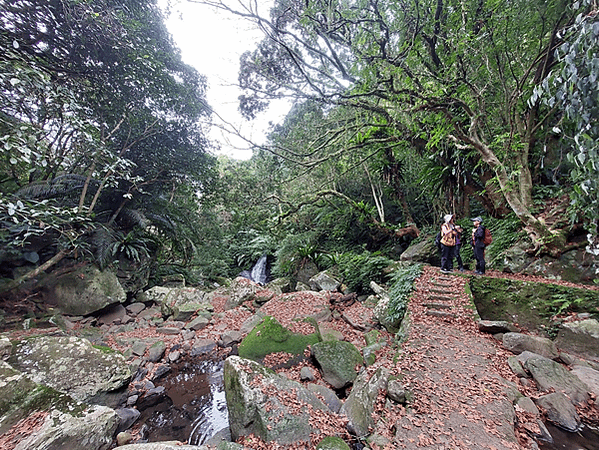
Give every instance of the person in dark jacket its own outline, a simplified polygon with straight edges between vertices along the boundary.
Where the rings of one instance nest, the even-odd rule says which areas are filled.
[[[474,256],[476,260],[476,264],[475,273],[479,275],[485,274],[485,261],[484,254],[485,246],[484,242],[485,232],[484,228],[482,224],[483,220],[481,217],[476,217],[471,219],[473,223],[474,227],[472,231],[472,243],[474,252]]]

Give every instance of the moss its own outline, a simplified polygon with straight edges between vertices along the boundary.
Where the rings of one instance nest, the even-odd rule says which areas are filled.
[[[550,329],[552,317],[558,314],[588,312],[598,316],[599,300],[599,292],[544,283],[525,282],[483,277],[477,277],[470,280],[470,287],[476,307],[481,318],[485,320],[505,320],[529,329],[535,329],[540,331]]]
[[[102,345],[92,345],[92,347],[96,349],[105,354],[113,354],[117,353],[121,354],[122,353],[118,351],[113,349],[110,347]]]
[[[239,345],[239,356],[247,359],[258,360],[271,353],[284,352],[295,354],[301,354],[310,345],[321,341],[317,332],[309,335],[296,334],[284,327],[271,316],[266,316],[261,323],[257,325]]]
[[[328,436],[320,441],[316,448],[318,450],[351,450],[348,444],[340,438],[335,436]]]

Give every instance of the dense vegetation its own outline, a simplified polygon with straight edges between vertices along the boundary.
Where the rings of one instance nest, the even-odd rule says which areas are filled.
[[[526,234],[532,252],[559,256],[577,235],[597,239],[598,189],[599,23],[595,1],[540,0],[310,1],[276,0],[268,16],[260,16],[254,5],[205,0],[200,1],[257,22],[266,34],[262,43],[242,57],[240,111],[251,120],[274,98],[291,97],[296,103],[284,121],[273,128],[265,145],[256,146],[251,161],[215,159],[198,119],[210,117],[203,76],[181,62],[155,0],[19,0],[1,0],[0,44],[5,51],[0,55],[0,209],[3,275],[9,288],[29,277],[13,269],[26,263],[32,268],[90,260],[103,267],[129,265],[158,281],[167,274],[182,273],[191,284],[241,272],[266,253],[273,257],[275,275],[293,275],[308,264],[336,271],[355,290],[366,289],[414,239],[422,239],[438,227],[442,215],[452,211],[467,228],[472,215],[484,215],[493,224],[502,249]]]

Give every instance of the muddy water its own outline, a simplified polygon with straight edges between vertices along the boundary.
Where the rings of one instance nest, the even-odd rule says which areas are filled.
[[[140,419],[144,425],[144,435],[148,442],[156,442],[170,440],[177,440],[195,445],[200,445],[228,426],[228,414],[225,397],[223,377],[223,360],[203,360],[191,359],[182,361],[171,366],[172,370],[162,379],[155,382],[156,386],[164,386],[166,394],[164,401],[143,411]]]

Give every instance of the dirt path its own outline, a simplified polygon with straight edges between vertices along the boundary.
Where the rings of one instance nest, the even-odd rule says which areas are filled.
[[[514,379],[505,362],[508,355],[493,338],[479,332],[474,320],[474,312],[464,289],[467,280],[463,277],[441,275],[436,267],[423,267],[423,274],[417,281],[409,309],[411,323],[408,338],[403,347],[404,352],[398,364],[403,383],[413,396],[408,410],[400,411],[395,426],[395,448],[448,450],[453,449],[488,449],[495,450],[523,448],[518,442],[514,434],[515,416],[509,392],[514,390],[500,374],[510,379]]]

